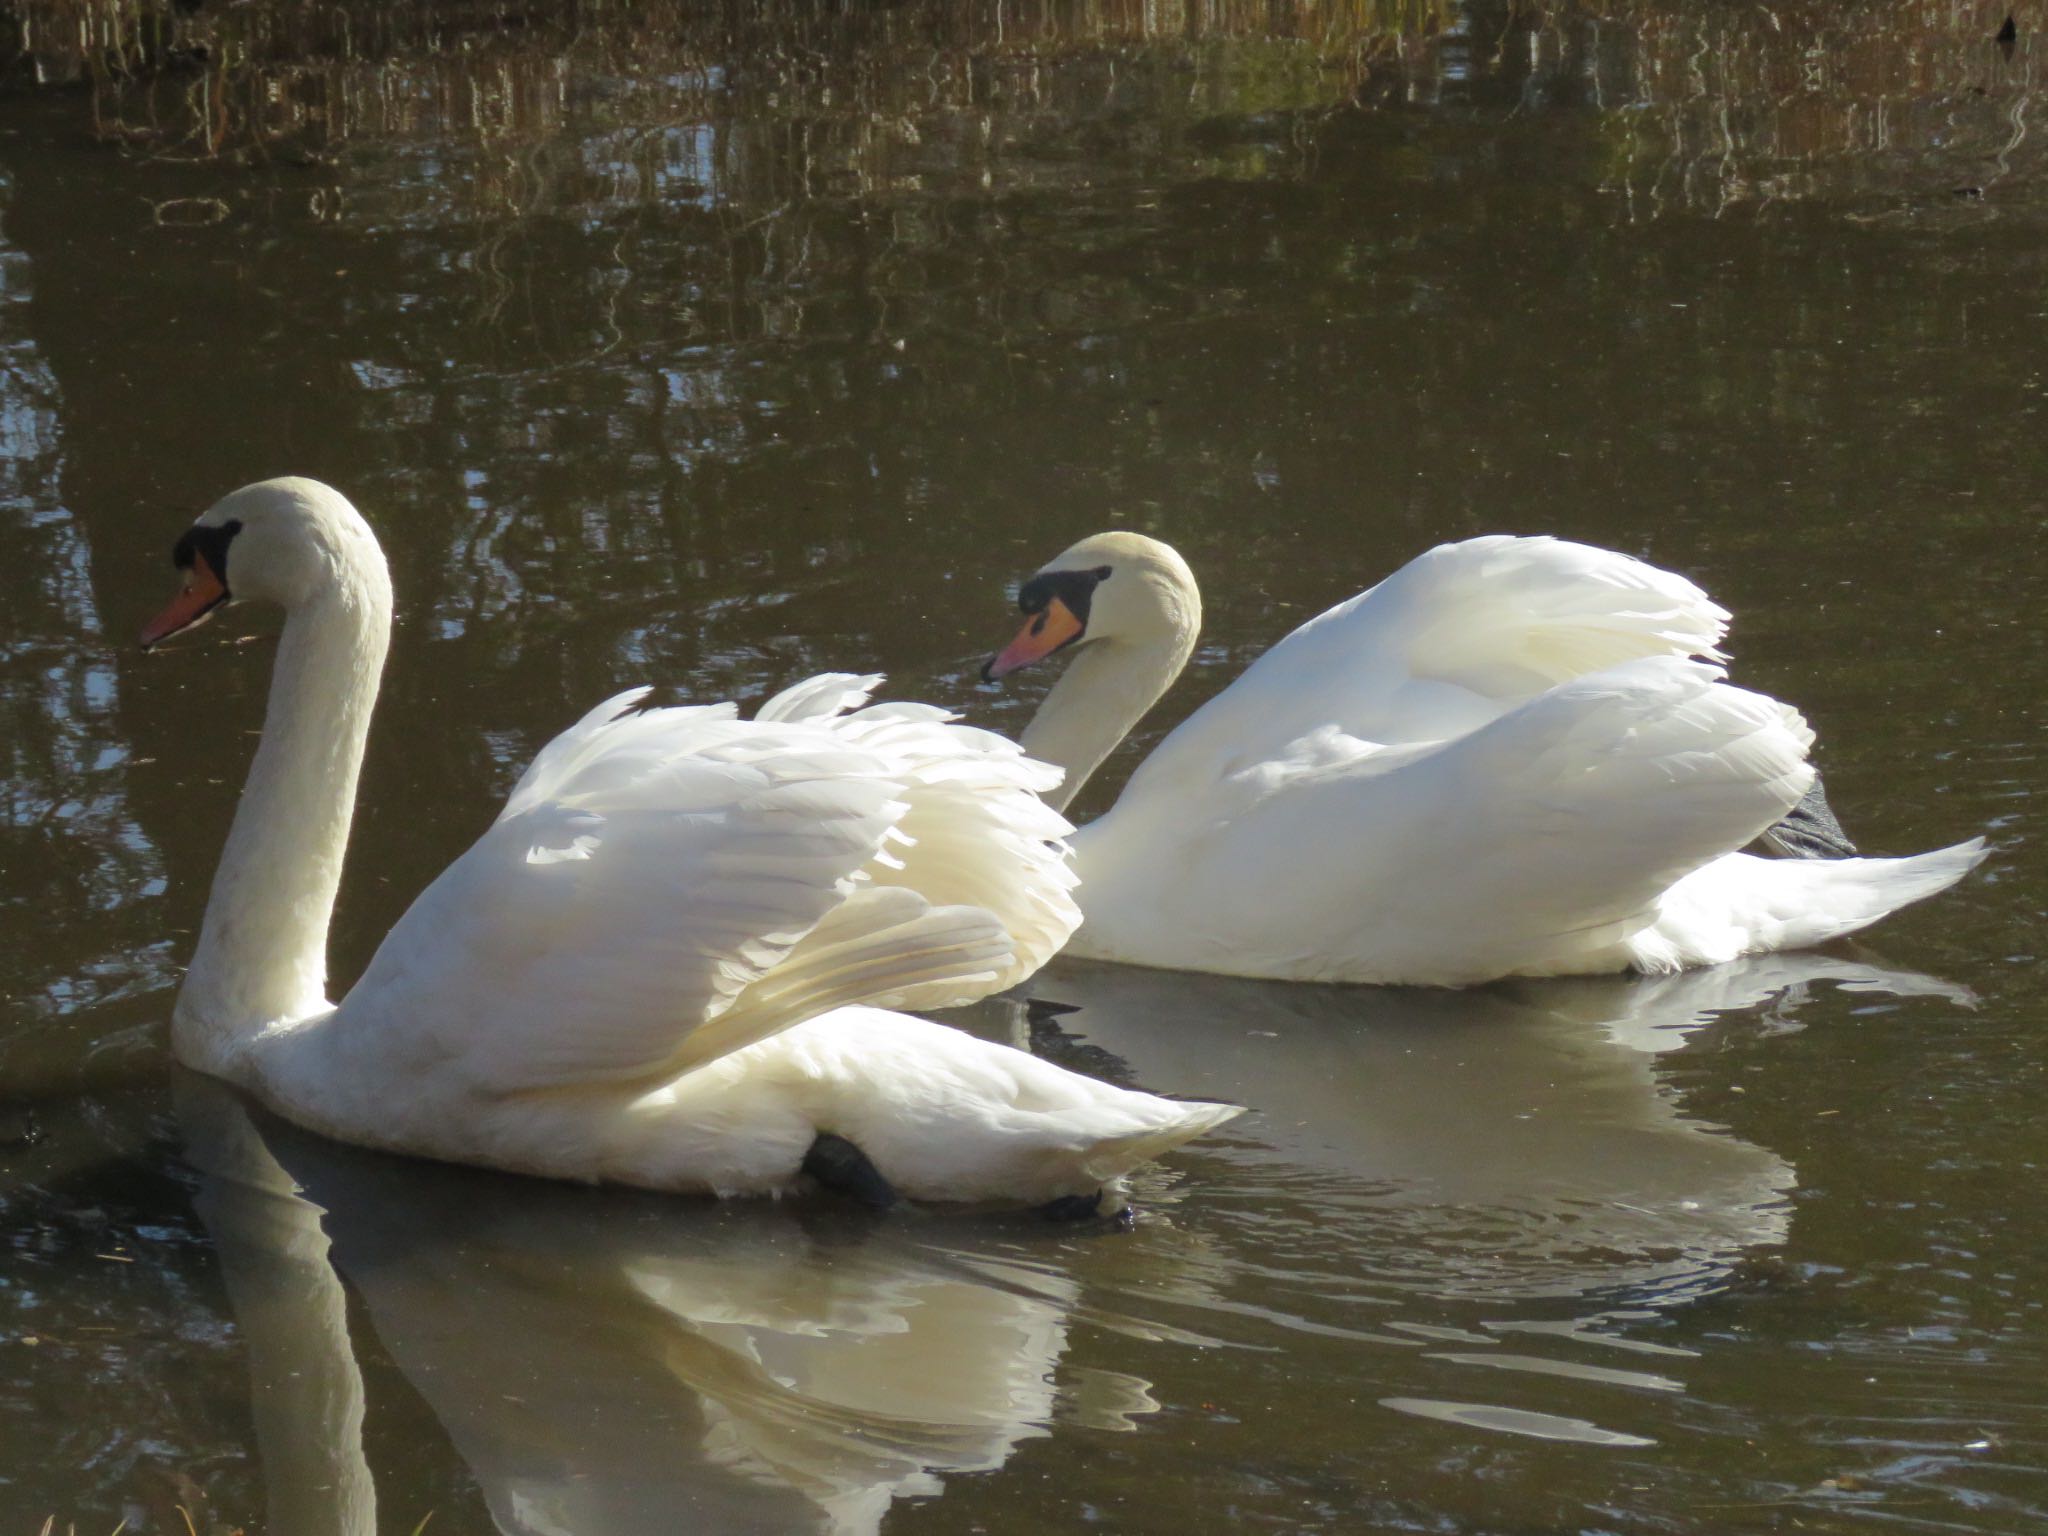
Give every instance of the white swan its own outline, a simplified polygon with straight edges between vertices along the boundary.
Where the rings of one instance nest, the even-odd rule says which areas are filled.
[[[917,704],[859,708],[873,679],[822,676],[783,692],[743,722],[730,705],[629,711],[641,690],[610,699],[541,750],[493,826],[416,900],[339,1006],[325,1000],[325,946],[392,609],[388,569],[370,528],[342,495],[316,481],[280,478],[238,490],[205,513],[176,545],[184,589],[142,636],[147,646],[196,623],[232,596],[278,601],[287,611],[262,734],[174,1014],[173,1049],[184,1063],[242,1085],[289,1119],[352,1143],[538,1174],[726,1195],[783,1193],[820,1178],[872,1199],[1081,1201],[1143,1159],[1229,1119],[1234,1106],[1181,1104],[1112,1087],[936,1024],[866,1005],[937,1006],[973,999],[1030,973],[1063,941],[1075,922],[1058,816],[1035,797],[1054,777],[1011,745]]]
[[[1789,706],[1724,684],[1716,647],[1729,616],[1689,581],[1622,555],[1549,538],[1492,536],[1441,546],[1293,632],[1166,737],[1135,772],[1112,809],[1072,837],[1085,920],[1068,953],[1145,965],[1279,979],[1465,985],[1505,976],[1667,970],[1833,939],[1954,883],[1983,857],[1982,839],[1906,859],[1765,859],[1736,852],[1794,807],[1812,782],[1807,725]],[[1174,549],[1142,535],[1112,532],[1077,543],[1022,585],[1023,631],[983,669],[991,680],[1068,646],[1075,656],[1022,737],[1026,751],[1067,771],[1052,803],[1063,806],[1187,663],[1200,625],[1194,577]]]

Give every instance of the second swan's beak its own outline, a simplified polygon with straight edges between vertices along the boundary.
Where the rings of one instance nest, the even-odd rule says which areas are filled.
[[[141,632],[141,645],[146,650],[163,640],[199,624],[230,597],[229,591],[203,555],[196,555],[178,594]]]
[[[1043,658],[1080,637],[1086,626],[1059,597],[1053,597],[1044,608],[1030,618],[1011,643],[991,658],[982,668],[983,681],[994,681]]]

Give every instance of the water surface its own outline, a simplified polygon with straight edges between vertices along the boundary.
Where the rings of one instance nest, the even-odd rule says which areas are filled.
[[[1544,12],[1491,5],[572,8],[202,7],[178,24],[85,4],[33,6],[0,120],[0,576],[7,795],[0,831],[1,1514],[16,1527],[314,1533],[785,1531],[2035,1531],[2048,1516],[2048,1266],[2036,771],[2048,451],[2048,207],[2037,39],[1995,44],[1996,15],[1937,3],[1742,10],[1676,0]],[[150,657],[130,637],[166,596],[177,529],[225,489],[283,471],[331,479],[366,510],[391,556],[400,609],[330,967],[345,985],[413,894],[482,828],[536,747],[607,691],[652,679],[682,697],[757,700],[812,669],[855,668],[1014,732],[1044,683],[987,689],[974,669],[1010,632],[1009,585],[1077,536],[1115,524],[1171,539],[1203,578],[1208,630],[1191,672],[1081,802],[1093,814],[1157,735],[1284,631],[1437,541],[1486,531],[1555,532],[1636,552],[1694,577],[1736,611],[1735,674],[1807,710],[1839,810],[1867,848],[1907,852],[1988,829],[1999,851],[1979,879],[1846,948],[1656,981],[1603,978],[1445,993],[1270,986],[1057,962],[1026,989],[1072,1013],[994,1001],[954,1022],[1116,1079],[1257,1111],[1142,1177],[1137,1230],[1103,1236],[931,1211],[868,1221],[828,1205],[721,1209],[380,1159],[290,1131],[169,1063],[164,1023],[259,722],[276,615],[245,609]]]

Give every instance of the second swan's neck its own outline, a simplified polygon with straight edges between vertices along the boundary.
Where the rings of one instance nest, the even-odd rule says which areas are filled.
[[[1081,646],[1023,734],[1021,743],[1029,755],[1065,769],[1063,783],[1045,798],[1063,811],[1100,765],[1175,680],[1191,656],[1199,631],[1199,606],[1197,601],[1177,606],[1166,629],[1155,639],[1141,644],[1119,639]]]
[[[326,1008],[325,971],[329,922],[338,889],[362,757],[389,637],[392,593],[380,551],[344,540],[330,581],[290,613],[278,649],[262,735],[213,884],[198,945],[174,1012],[174,1050],[187,1065],[235,1079],[239,1049],[266,1026],[304,1017]]]

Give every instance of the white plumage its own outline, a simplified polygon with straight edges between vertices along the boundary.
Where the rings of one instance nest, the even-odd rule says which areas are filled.
[[[878,678],[816,677],[742,721],[731,704],[632,711],[645,688],[610,699],[542,749],[490,830],[432,884],[389,935],[345,1004],[342,1017],[404,1021],[394,1048],[425,1051],[495,1092],[599,1083],[655,1083],[845,1001],[939,1008],[973,1000],[1042,964],[1076,921],[1060,817],[1035,797],[1054,775],[996,736],[950,726],[941,712],[904,704],[857,709]],[[980,906],[946,902],[913,881],[904,826],[915,818],[971,865]],[[928,794],[925,782],[953,772],[983,785],[979,795]]]
[[[725,1194],[781,1193],[798,1185],[807,1151],[826,1132],[853,1141],[897,1191],[933,1199],[1039,1201],[1096,1191],[1137,1162],[1229,1118],[1233,1106],[1179,1104],[1116,1088],[887,1008],[971,1001],[1029,974],[1062,944],[1077,920],[1060,816],[1039,798],[1058,776],[1011,744],[918,704],[863,705],[878,677],[820,676],[775,696],[747,721],[730,704],[637,710],[643,689],[603,703],[541,750],[491,828],[417,898],[339,1006],[324,1002],[324,945],[390,613],[389,581],[373,535],[343,497],[314,481],[280,480],[245,488],[207,512],[188,590],[150,638],[197,620],[206,583],[288,606],[265,728],[174,1021],[180,1058],[251,1088],[287,1117],[348,1141],[533,1173]]]
[[[1983,856],[1981,839],[1911,859],[1767,860],[1735,853],[1793,808],[1812,781],[1809,729],[1793,708],[1725,683],[1718,650],[1729,616],[1688,580],[1622,555],[1553,539],[1492,536],[1439,547],[1290,634],[1157,745],[1109,812],[1073,836],[1085,921],[1068,952],[1149,965],[1288,979],[1462,985],[1506,976],[1674,968],[1836,937],[1954,882]],[[1171,549],[1138,535],[1110,534],[1083,541],[1044,569],[1040,592],[1087,590],[1073,662],[1023,738],[1027,751],[1069,768],[1068,796],[1182,668],[1201,612],[1191,573]],[[1035,658],[1031,624],[990,674]]]

